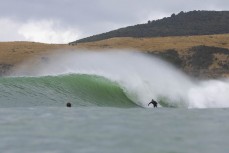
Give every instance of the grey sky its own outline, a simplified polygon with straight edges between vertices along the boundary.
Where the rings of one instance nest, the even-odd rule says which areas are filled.
[[[75,35],[71,35],[72,39],[78,39],[87,36],[111,30],[125,26],[141,23],[144,23],[150,20],[156,19],[171,15],[173,13],[177,13],[181,11],[202,10],[229,10],[229,0],[191,0],[189,1],[183,0],[113,0],[0,0],[0,26],[7,29],[0,29],[0,37],[0,41],[4,41],[17,39],[36,40],[35,37],[36,33],[32,34],[28,32],[37,29],[41,30],[46,28],[46,31],[54,30],[48,34],[51,38],[56,37],[50,42],[54,42],[57,38],[61,41],[62,37],[58,37],[58,34],[65,35],[65,37],[69,36],[71,32],[76,32]],[[15,32],[15,35],[8,32],[10,31]],[[1,33],[4,34],[4,40],[1,36]],[[9,27],[5,24],[13,24]],[[27,32],[26,28],[30,29]],[[41,37],[42,30],[39,36]]]

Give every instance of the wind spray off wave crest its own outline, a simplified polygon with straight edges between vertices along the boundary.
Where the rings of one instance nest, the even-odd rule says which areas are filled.
[[[54,76],[72,74],[84,74],[101,76],[106,78],[119,84],[119,85],[123,90],[128,98],[137,104],[143,107],[147,107],[148,102],[153,98],[159,102],[161,106],[172,107],[200,108],[217,107],[229,107],[229,96],[224,95],[224,93],[229,92],[229,83],[226,81],[210,81],[200,82],[194,81],[186,75],[178,70],[170,64],[149,55],[141,53],[128,51],[122,51],[112,50],[114,51],[94,52],[85,51],[77,52],[65,52],[64,54],[52,55],[48,57],[48,62],[39,62],[33,65],[29,64],[25,64],[14,73],[18,75],[41,76],[45,76],[50,75]],[[224,91],[219,98],[218,94],[218,87]],[[211,97],[207,98],[204,97],[209,94],[213,95]],[[210,91],[208,87],[212,87]]]
[[[189,107],[206,108],[220,108],[229,107],[229,81],[227,80],[209,80],[207,81],[202,81],[192,87],[189,91],[188,98],[190,102],[190,103]]]

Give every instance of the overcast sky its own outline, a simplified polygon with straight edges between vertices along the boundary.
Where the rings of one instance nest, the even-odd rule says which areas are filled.
[[[159,19],[181,11],[202,10],[229,10],[229,0],[151,0],[0,0],[0,41],[36,41],[48,43],[65,43],[88,36],[108,31],[127,26],[141,23],[145,23],[149,20]]]

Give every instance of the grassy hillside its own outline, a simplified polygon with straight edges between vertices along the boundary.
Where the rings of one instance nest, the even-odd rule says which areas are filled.
[[[59,45],[38,43],[30,42],[0,42],[0,76],[8,74],[14,67],[21,64],[21,63],[30,59],[36,59],[38,60],[43,58],[41,57],[45,57],[48,54],[53,53],[59,50],[59,49],[64,50],[65,48],[69,48],[69,46],[67,45]]]
[[[43,54],[49,53],[62,48],[69,47],[66,45],[46,44],[42,43],[26,42],[0,42],[0,63],[8,64],[15,65],[13,64],[18,64],[25,60],[30,58],[33,57],[39,56]]]
[[[109,49],[129,49],[138,50],[164,59],[175,65],[187,73],[193,76],[202,77],[214,78],[222,76],[229,76],[229,34],[223,34],[221,35],[210,35],[194,36],[168,37],[146,38],[114,38],[93,42],[84,43],[80,43],[76,46],[79,48],[85,48],[94,50]]]
[[[95,49],[110,49],[123,48],[132,49],[150,52],[161,51],[169,50],[170,49],[174,49],[182,53],[184,51],[192,47],[197,46],[203,45],[208,46],[212,46],[224,48],[228,48],[229,50],[229,34],[223,34],[221,35],[214,35],[192,36],[182,36],[168,37],[146,38],[112,38],[110,39],[93,42],[84,43],[80,43],[74,47],[80,48]]]
[[[119,29],[108,32],[82,39],[76,41],[69,44],[73,45],[79,43],[86,42],[90,42],[108,39],[118,37],[128,37],[141,38],[154,37],[177,36],[186,36],[199,35],[203,35],[222,34],[229,33],[229,11],[194,11],[190,12],[181,12],[178,14],[172,14],[171,17],[164,18],[160,20],[150,21],[145,24],[141,24],[124,28]]]
[[[110,49],[126,49],[135,50],[146,53],[150,55],[158,56],[172,63],[181,69],[192,75],[201,76],[216,77],[229,74],[229,34],[225,34],[221,35],[213,35],[193,36],[171,37],[149,38],[115,38],[94,42],[84,43],[80,43],[77,45],[72,46],[70,45],[63,45],[47,44],[27,42],[4,42],[0,43],[0,74],[2,75],[6,74],[13,68],[21,63],[30,59],[34,59],[44,61],[47,55],[58,52],[64,52],[67,50],[77,51],[78,50],[87,49],[95,51],[99,50],[98,51]]]

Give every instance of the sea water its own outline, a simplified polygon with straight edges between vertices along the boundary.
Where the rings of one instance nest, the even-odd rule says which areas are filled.
[[[151,152],[160,153],[191,153],[195,152],[210,153],[228,153],[229,122],[227,122],[229,115],[229,109],[191,109],[165,108],[152,109],[134,108],[89,107],[74,107],[70,108],[60,107],[30,107],[28,108],[0,108],[0,151],[6,153],[65,153],[73,153],[77,152],[82,153],[93,153],[97,152],[102,153],[115,153],[119,152],[132,153],[147,153]]]
[[[203,152],[210,153],[220,152],[221,153],[228,152],[229,123],[227,121],[229,113],[229,83],[228,79],[208,80],[198,80],[189,77],[169,64],[159,59],[143,54],[128,51],[122,52],[118,51],[106,52],[86,52],[67,52],[57,55],[50,55],[47,61],[27,62],[21,65],[9,76],[0,78],[0,151],[8,153],[29,153],[33,152],[56,153],[76,152],[83,153],[97,152],[101,153],[105,152],[146,153],[152,152],[163,153]],[[153,108],[147,104],[153,99],[159,102],[159,108]],[[69,108],[65,107],[67,102],[71,102],[73,107]]]

